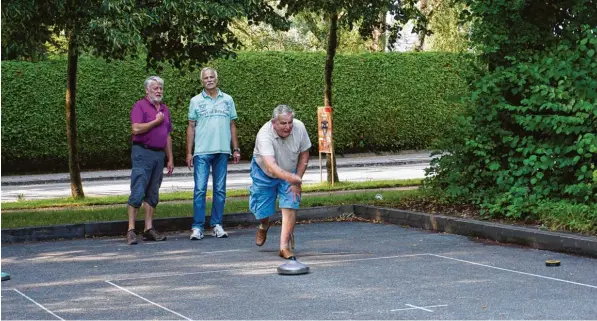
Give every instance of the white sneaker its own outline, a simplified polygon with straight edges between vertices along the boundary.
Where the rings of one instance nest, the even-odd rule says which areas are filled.
[[[190,237],[190,240],[201,240],[204,236],[203,232],[198,228],[192,228],[192,233]]]
[[[222,226],[218,224],[216,224],[213,229],[212,237],[213,236],[214,236],[218,238],[224,238],[228,237],[228,236],[227,232],[225,232]]]

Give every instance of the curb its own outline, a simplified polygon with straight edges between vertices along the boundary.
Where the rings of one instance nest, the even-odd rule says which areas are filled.
[[[123,236],[128,228],[128,221],[112,221],[111,222],[85,223],[65,225],[34,227],[28,228],[6,229],[1,229],[1,243],[16,243],[76,239],[113,236]],[[299,209],[298,212],[302,219],[323,219],[333,217],[338,217],[345,213],[353,213],[353,205],[346,206],[316,207],[303,209]],[[193,222],[193,217],[161,218],[154,219],[153,226],[162,232],[173,232],[189,230]],[[249,212],[229,214],[223,216],[223,223],[227,226],[256,226],[259,222],[255,218],[253,214]],[[143,220],[136,220],[136,232],[139,233],[143,232]],[[281,214],[279,212],[271,218],[276,221],[281,219]],[[206,215],[206,222],[209,222],[209,215]]]
[[[360,205],[347,205],[343,206],[317,207],[297,210],[301,220],[312,220],[334,218],[350,213],[364,219],[405,226],[431,231],[474,237],[505,243],[515,244],[537,249],[594,257],[597,258],[597,238],[573,234],[546,231],[530,228],[430,214],[402,210]],[[32,242],[65,239],[77,239],[110,236],[123,236],[128,226],[128,221],[114,221],[112,222],[89,223],[66,225],[1,230],[1,243],[10,243]],[[168,232],[188,230],[192,223],[192,217],[154,219],[154,226],[161,231]],[[258,222],[251,212],[224,215],[224,223],[228,226],[255,226]],[[143,220],[137,220],[137,232],[142,232]],[[272,219],[276,220],[281,219],[279,211]]]
[[[514,226],[503,224],[458,218],[447,216],[430,214],[370,206],[354,205],[354,214],[364,219],[377,220],[387,223],[412,227],[437,232],[442,232],[471,237],[476,237],[503,243],[515,244],[538,249],[593,257],[597,258],[597,238],[573,234],[545,231],[526,227]]]
[[[413,159],[411,160],[397,160],[377,161],[373,161],[365,163],[355,163],[337,164],[336,168],[376,166],[401,165],[426,164],[430,163],[430,159]],[[70,182],[70,177],[62,177],[64,178],[48,179],[33,179],[17,181],[1,181],[0,186],[13,186],[34,185],[43,184],[66,183]],[[130,174],[125,175],[104,176],[94,177],[90,177],[82,178],[82,182],[119,180],[126,179],[130,179]],[[250,173],[250,168],[229,168],[227,173]],[[174,172],[171,177],[193,177],[193,172]],[[309,165],[306,169],[318,169],[320,165]],[[325,162],[323,166],[325,169]]]

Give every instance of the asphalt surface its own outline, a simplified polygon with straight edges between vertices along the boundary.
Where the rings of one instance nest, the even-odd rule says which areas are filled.
[[[557,253],[512,246],[503,246],[451,234],[435,233],[394,225],[357,222],[299,224],[296,229],[296,253],[300,261],[310,266],[311,273],[298,276],[281,276],[276,273],[277,266],[285,262],[276,255],[279,242],[279,226],[272,227],[265,245],[261,248],[254,245],[255,228],[229,229],[230,238],[218,239],[208,236],[200,241],[188,241],[189,233],[171,234],[168,241],[159,243],[143,242],[135,246],[127,246],[121,237],[6,245],[2,244],[2,270],[11,274],[11,280],[2,282],[1,319],[127,320],[258,319],[414,319],[418,320],[469,319],[595,319],[597,312],[597,260]],[[544,266],[547,259],[559,259],[563,264],[558,267]]]

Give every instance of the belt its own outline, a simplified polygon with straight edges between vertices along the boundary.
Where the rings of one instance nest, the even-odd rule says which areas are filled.
[[[148,149],[154,151],[164,151],[164,148],[158,148],[152,147],[142,143],[138,142],[133,142],[133,145],[140,146],[146,149]]]

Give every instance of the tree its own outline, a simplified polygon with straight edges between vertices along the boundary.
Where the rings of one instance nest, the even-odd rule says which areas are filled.
[[[2,56],[11,59],[21,58],[28,59],[42,55],[45,43],[50,41],[53,35],[64,34],[68,44],[65,112],[72,197],[84,198],[77,148],[76,111],[76,93],[78,57],[84,52],[107,59],[123,59],[130,56],[146,55],[147,68],[159,68],[162,63],[166,62],[181,70],[191,69],[217,57],[234,55],[233,50],[238,48],[240,44],[229,28],[231,20],[246,17],[250,23],[266,22],[277,28],[287,28],[287,24],[283,17],[277,15],[269,4],[261,0],[240,0],[219,2],[186,0],[149,0],[139,1],[117,0],[104,1],[98,0],[11,0],[2,2]]]
[[[236,36],[241,42],[244,50],[253,51],[289,51],[310,52],[325,51],[327,46],[327,41],[329,30],[327,23],[321,14],[307,13],[301,13],[289,18],[290,26],[289,31],[278,31],[273,29],[270,25],[262,23],[257,25],[249,23],[243,19],[234,22],[233,29]],[[355,53],[366,52],[371,48],[378,47],[371,51],[383,51],[384,47],[379,45],[379,41],[384,37],[379,31],[377,37],[377,42],[373,39],[362,39],[357,30],[347,30],[339,28],[339,39],[337,52],[348,53]]]
[[[397,38],[403,24],[412,19],[416,22],[413,32],[419,32],[422,26],[426,26],[426,19],[419,11],[415,5],[415,0],[398,1],[390,0],[375,0],[371,1],[359,0],[305,0],[301,1],[285,0],[280,0],[278,9],[285,9],[287,17],[305,13],[321,14],[326,21],[329,29],[327,41],[324,77],[324,105],[333,108],[332,87],[334,60],[338,46],[338,29],[343,28],[350,30],[357,29],[362,38],[366,39],[373,37],[373,32],[383,25],[383,30],[389,32],[389,43],[394,43]],[[328,154],[326,158],[327,178],[328,182],[339,181],[336,167],[332,162],[334,150],[332,154]],[[385,13],[392,15],[396,23],[389,25],[385,23]]]
[[[434,31],[427,41],[428,48],[434,51],[459,52],[464,52],[470,49],[470,45],[467,36],[470,28],[469,23],[461,22],[459,18],[465,7],[463,3],[457,2],[454,0],[433,0],[431,9],[427,17],[429,21],[429,28]]]
[[[479,77],[472,82],[470,95],[466,98],[472,108],[462,117],[457,118],[460,124],[452,135],[447,135],[438,147],[443,157],[432,162],[427,186],[438,191],[452,201],[479,205],[489,216],[537,219],[537,209],[547,202],[562,202],[561,211],[564,216],[566,205],[597,203],[597,95],[597,2],[593,0],[530,0],[522,1],[494,0],[461,0],[467,9],[463,15],[471,25],[470,39],[474,50],[480,54]]]

